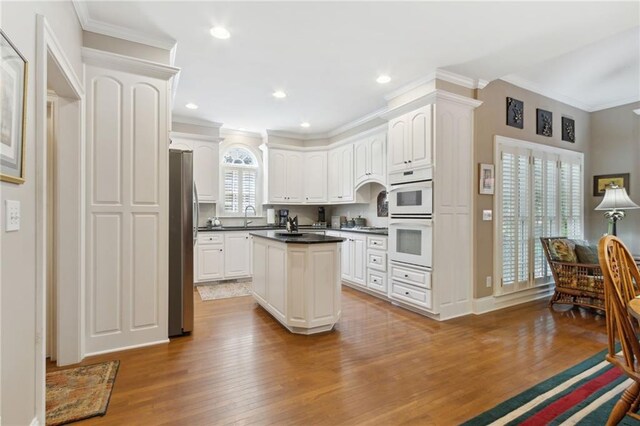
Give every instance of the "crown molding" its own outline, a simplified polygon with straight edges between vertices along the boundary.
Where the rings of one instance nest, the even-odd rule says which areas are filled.
[[[287,131],[272,129],[266,129],[266,136],[272,136],[281,137],[303,141],[309,141],[329,138],[328,133],[319,133],[309,134],[299,133]]]
[[[243,130],[236,129],[232,128],[224,127],[220,129],[220,133],[224,135],[232,135],[243,136],[257,139],[261,139],[264,137],[261,133]]]
[[[223,125],[223,123],[215,122],[202,119],[184,116],[173,114],[172,117],[172,122],[176,123],[192,125],[196,125],[206,127],[220,129]]]
[[[220,137],[216,137],[191,133],[171,131],[170,134],[170,138],[179,138],[196,140],[212,142],[221,142],[225,140],[224,138]]]
[[[385,95],[384,98],[387,102],[405,94],[421,86],[435,81],[436,80],[441,80],[467,88],[472,89],[483,89],[489,83],[487,80],[470,78],[453,72],[442,69],[436,69],[435,71],[425,76],[411,82]]]
[[[633,103],[640,101],[640,95],[636,95],[636,96],[625,98],[610,102],[593,106],[591,112],[596,112],[598,111],[616,107],[625,105]]]
[[[387,109],[387,107],[383,107],[370,113],[363,116],[345,124],[326,133],[328,137],[334,137],[346,132],[354,128],[368,123],[380,117]]]
[[[84,47],[81,50],[83,62],[89,64],[122,71],[134,73],[164,80],[168,80],[175,76],[180,70],[180,68],[170,66],[146,60],[113,53],[95,49]]]
[[[634,109],[633,111],[635,114],[640,116],[640,108],[638,109]]]
[[[384,99],[388,102],[417,88],[425,84],[435,81],[436,77],[436,73],[435,71],[427,75],[411,82],[391,92],[384,96]]]
[[[558,93],[543,86],[514,75],[510,75],[501,78],[503,81],[521,88],[558,101],[587,112],[592,112],[594,111],[593,107],[568,96]]]
[[[107,23],[91,18],[86,2],[83,0],[72,0],[73,7],[83,30],[96,33],[121,39],[150,46],[166,50],[172,50],[176,44],[175,40],[168,38],[151,37],[143,32],[112,24]]]

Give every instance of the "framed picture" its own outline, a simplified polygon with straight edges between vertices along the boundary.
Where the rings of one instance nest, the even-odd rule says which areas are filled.
[[[575,122],[573,119],[566,117],[562,117],[561,121],[562,129],[562,140],[568,142],[575,143]]]
[[[523,130],[523,119],[524,105],[522,101],[509,97],[506,98],[507,106],[507,111],[506,124],[509,126],[515,127]]]
[[[25,182],[25,150],[26,112],[28,63],[24,57],[11,42],[4,32],[0,29],[0,53],[1,57],[0,66],[0,180],[20,184]]]
[[[552,112],[540,109],[537,109],[536,133],[543,136],[550,137],[552,136]]]
[[[631,192],[629,186],[630,182],[630,173],[622,173],[620,174],[598,175],[594,176],[593,181],[593,196],[603,196],[608,185],[613,184],[626,189],[627,193]]]
[[[479,177],[479,194],[486,195],[494,195],[494,164],[480,164]]]

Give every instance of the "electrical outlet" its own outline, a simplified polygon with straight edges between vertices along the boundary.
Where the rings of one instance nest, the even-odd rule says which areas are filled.
[[[5,200],[5,214],[6,224],[5,228],[7,232],[16,231],[20,230],[20,202],[13,200]]]
[[[483,214],[482,217],[483,221],[491,221],[492,219],[492,210],[483,210]]]
[[[492,278],[491,276],[487,276],[485,280],[485,284],[487,288],[491,288],[492,286]]]

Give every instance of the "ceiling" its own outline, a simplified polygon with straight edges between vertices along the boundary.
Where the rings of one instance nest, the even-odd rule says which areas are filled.
[[[82,5],[91,22],[128,35],[133,41],[144,41],[160,46],[170,46],[177,40],[175,65],[182,68],[174,109],[175,115],[223,123],[229,127],[261,132],[270,129],[300,133],[324,134],[385,106],[384,96],[439,69],[450,71],[475,79],[492,80],[507,76],[512,82],[564,97],[588,108],[640,96],[638,85],[640,2],[303,2],[129,2],[89,1]],[[211,38],[209,28],[221,24],[232,33],[228,40]],[[375,82],[376,76],[385,73],[393,79],[383,86]],[[275,99],[271,93],[281,89],[287,93],[286,99]],[[200,106],[197,110],[186,109],[184,105],[191,102]],[[300,127],[302,120],[312,124],[307,130]]]

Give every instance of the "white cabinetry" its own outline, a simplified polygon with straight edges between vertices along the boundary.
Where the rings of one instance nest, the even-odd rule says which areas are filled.
[[[353,172],[354,163],[353,159],[354,151],[354,144],[348,144],[329,151],[328,167],[329,181],[329,186],[328,190],[329,196],[329,201],[334,203],[351,202],[354,200],[354,193]]]
[[[193,150],[193,177],[197,188],[199,201],[203,203],[214,203],[218,201],[219,161],[219,138],[211,138],[199,135],[192,135],[185,133],[172,132],[171,137],[172,142],[169,148],[174,149]]]
[[[299,203],[303,202],[303,172],[304,160],[302,152],[276,149],[270,149],[268,153],[269,162],[268,165],[268,202],[273,203]]]
[[[224,237],[224,247],[227,254],[224,263],[224,278],[227,279],[242,277],[246,277],[251,275],[251,237],[249,233],[241,232],[227,232]]]
[[[389,153],[388,158],[389,172],[393,172],[424,167],[432,164],[432,105],[427,105],[421,108],[393,119],[389,123],[389,136],[388,147]]]
[[[237,231],[227,232],[214,231],[216,232],[204,232],[199,234],[197,243],[195,256],[197,260],[194,262],[195,272],[195,282],[199,283],[204,282],[246,277],[251,276],[251,245],[252,237],[246,232]]]
[[[366,234],[355,233],[351,232],[342,232],[338,235],[346,240],[343,242],[341,259],[342,271],[342,279],[350,283],[365,287],[367,286],[367,266],[368,262],[367,255],[367,238]],[[384,255],[386,259],[386,253]]]
[[[386,166],[387,162],[386,153],[386,135],[382,133],[370,136],[355,143],[354,150],[354,165],[355,187],[359,187],[361,185],[368,182],[377,182],[386,186]]]
[[[305,152],[304,159],[304,188],[305,202],[310,203],[327,203],[327,151]]]

